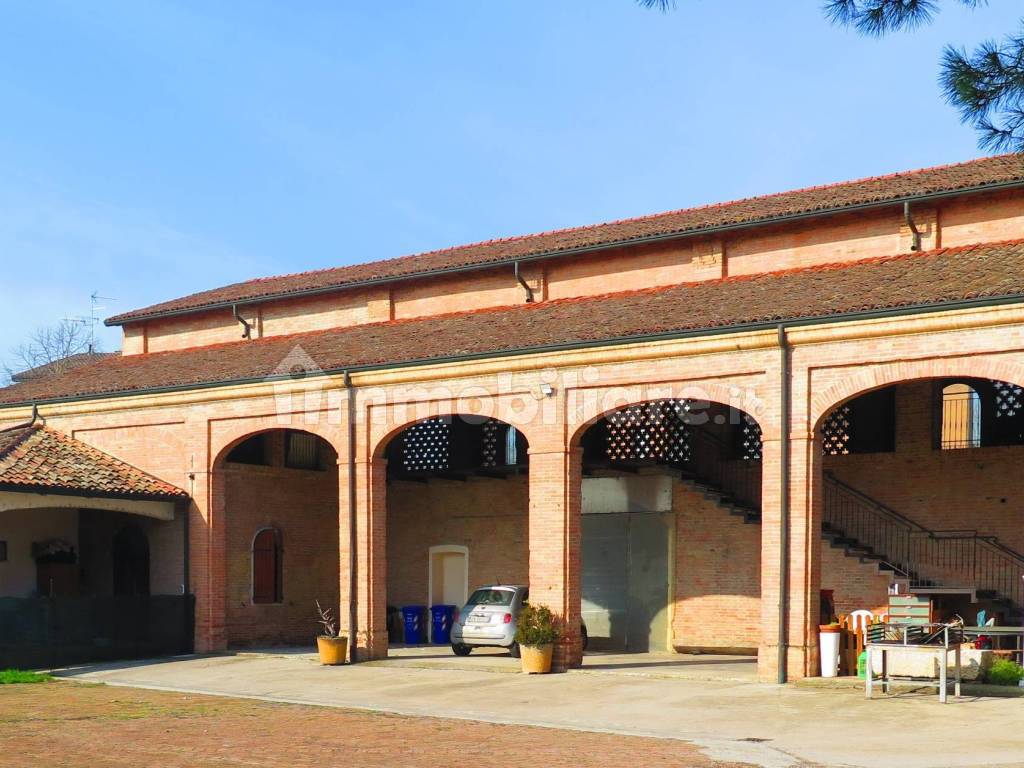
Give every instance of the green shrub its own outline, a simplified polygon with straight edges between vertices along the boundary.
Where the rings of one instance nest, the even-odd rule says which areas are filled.
[[[1011,686],[1016,686],[1024,677],[1024,667],[1008,659],[997,659],[988,670],[986,678],[987,682],[994,685]]]
[[[39,673],[14,669],[0,670],[0,685],[5,684],[39,683],[53,679],[50,675],[43,673]]]
[[[559,634],[552,611],[544,606],[536,606],[525,604],[518,616],[515,640],[519,645],[532,646],[545,645],[553,643],[558,639]]]

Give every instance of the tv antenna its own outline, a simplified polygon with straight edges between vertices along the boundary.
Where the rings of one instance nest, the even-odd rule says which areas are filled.
[[[86,328],[88,336],[88,351],[90,355],[96,351],[96,327],[101,321],[100,312],[107,308],[100,303],[106,301],[116,301],[116,298],[101,296],[98,291],[93,291],[90,295],[90,309],[88,315],[82,315],[72,316],[64,318],[67,322],[81,325]]]

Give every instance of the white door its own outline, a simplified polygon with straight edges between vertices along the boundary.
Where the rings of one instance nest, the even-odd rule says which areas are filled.
[[[468,598],[468,549],[464,547],[450,546],[430,548],[429,605],[454,605],[461,608]]]

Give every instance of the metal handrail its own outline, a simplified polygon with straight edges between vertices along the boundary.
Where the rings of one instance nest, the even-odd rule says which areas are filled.
[[[1024,607],[1024,556],[1009,548],[993,536],[984,536],[971,529],[930,530],[826,473],[823,518],[835,535],[844,537],[868,549],[911,580],[911,586],[930,586],[937,583],[953,584],[957,582],[1007,598],[1020,607]]]
[[[872,507],[884,516],[901,523],[911,530],[926,531],[924,527],[912,520],[859,490],[838,479],[831,472],[823,472],[826,483],[829,483]]]
[[[827,524],[829,534],[845,541],[848,547],[887,566],[916,586],[963,583],[1010,600],[1024,610],[1024,555],[1011,549],[994,536],[982,535],[975,529],[931,530],[826,472],[824,476],[823,522]],[[707,430],[691,426],[688,431],[693,448],[687,470],[695,480],[714,489],[725,497],[760,513],[760,460],[729,459],[727,443]]]

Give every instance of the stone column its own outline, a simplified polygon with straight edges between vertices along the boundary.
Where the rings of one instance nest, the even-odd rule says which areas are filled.
[[[530,603],[548,606],[562,621],[562,636],[555,648],[553,669],[560,671],[582,665],[582,650],[580,629],[581,593],[581,450],[535,451],[531,449],[529,476],[529,569]]]

